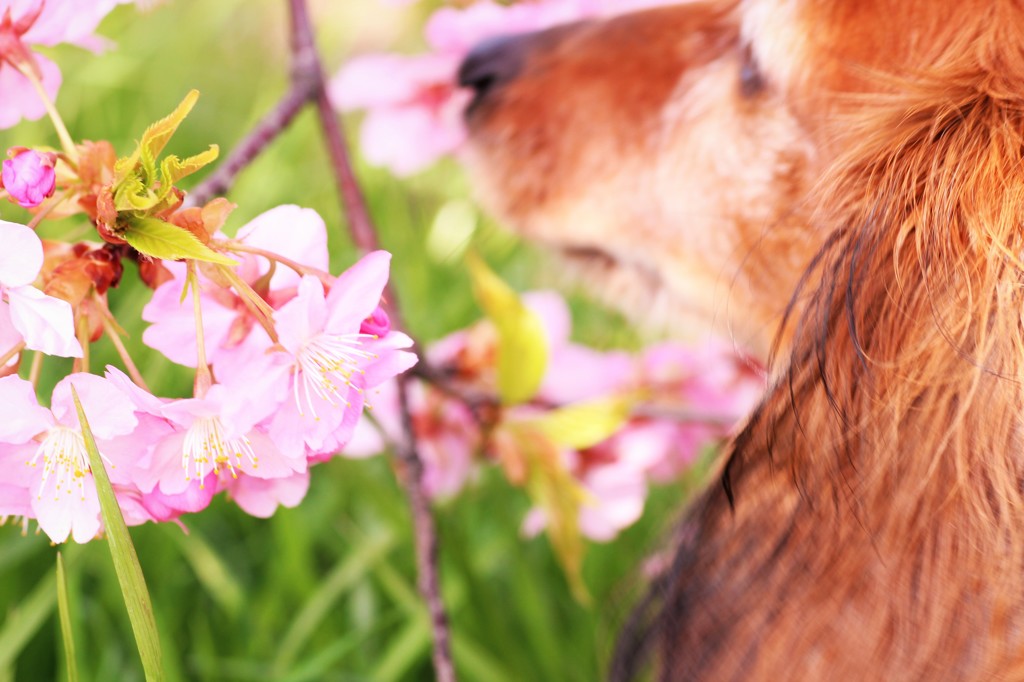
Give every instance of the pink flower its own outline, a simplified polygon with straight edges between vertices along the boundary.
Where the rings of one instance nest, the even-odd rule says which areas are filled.
[[[72,382],[77,391],[113,483],[121,483],[126,472],[132,468],[133,459],[146,449],[144,443],[150,434],[137,432],[138,423],[131,404],[119,391],[103,378],[86,374],[72,374],[58,383],[54,390],[50,410],[37,403],[32,385],[16,376],[0,378],[0,402],[4,407],[4,418],[0,430],[0,484],[14,486],[28,491],[31,514],[54,543],[64,542],[70,534],[78,543],[87,542],[99,532],[101,526],[98,500],[90,464],[70,391]],[[134,435],[133,447],[125,448],[121,437]],[[11,513],[5,503],[0,504],[0,514]],[[15,507],[24,501],[15,499]]]
[[[238,230],[237,239],[250,246],[267,250],[316,269],[326,270],[328,266],[326,225],[316,211],[292,205],[282,205],[266,211]],[[142,318],[151,324],[143,334],[143,341],[176,363],[195,368],[197,358],[195,320],[191,300],[182,300],[181,294],[185,280],[185,267],[179,263],[167,263],[175,278],[160,286],[143,310]],[[203,327],[207,359],[217,368],[224,362],[234,362],[233,356],[250,335],[259,336],[259,343],[269,344],[269,340],[237,295],[216,283],[201,277]],[[269,282],[268,301],[272,306],[280,306],[294,296],[301,276],[284,266],[277,266]],[[236,271],[243,280],[252,285],[269,272],[270,264],[264,257],[246,254]]]
[[[82,349],[75,335],[71,306],[65,301],[49,296],[32,286],[43,264],[43,249],[38,236],[28,227],[0,220],[0,241],[3,245],[0,255],[0,338],[11,338],[11,327],[24,339],[27,348],[53,355],[68,357],[81,357]]]
[[[104,48],[105,42],[93,34],[98,24],[121,0],[0,0],[0,92],[4,93],[0,101],[0,128],[12,127],[22,119],[35,120],[45,115],[45,106],[26,77],[13,66],[34,71],[41,82],[48,97],[53,101],[61,83],[61,72],[52,61],[30,50],[29,46],[37,45],[52,46],[61,43],[68,43],[96,51]]]
[[[55,156],[51,154],[44,155],[30,149],[12,150],[7,153],[16,152],[11,158],[3,161],[0,186],[6,190],[12,200],[25,208],[32,208],[41,204],[44,199],[52,195],[54,191],[56,177],[54,169]]]
[[[291,396],[269,419],[268,428],[271,437],[283,447],[306,447],[316,454],[331,454],[348,442],[364,405],[364,392],[379,385],[415,364],[416,356],[403,350],[413,345],[411,339],[397,331],[378,338],[359,331],[364,320],[375,311],[388,276],[390,254],[380,251],[368,254],[335,280],[326,296],[320,281],[312,277],[303,277],[296,296],[275,313],[283,352],[270,354],[268,367],[260,370],[276,378]]]
[[[468,94],[456,91],[455,75],[460,59],[459,55],[432,54],[413,57],[378,54],[361,56],[349,62],[329,83],[329,93],[334,106],[341,111],[369,109],[360,131],[360,141],[363,154],[371,164],[387,167],[398,175],[409,175],[424,169],[444,155],[451,153],[462,144],[466,136],[461,118],[463,109],[469,100]]]

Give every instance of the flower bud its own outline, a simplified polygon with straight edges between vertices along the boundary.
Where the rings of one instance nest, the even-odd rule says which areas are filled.
[[[361,324],[360,329],[360,333],[381,337],[385,336],[390,330],[390,320],[384,309],[379,305]]]
[[[41,154],[33,150],[20,148],[13,148],[7,152],[11,157],[3,162],[0,174],[0,183],[10,196],[11,200],[26,208],[33,208],[41,204],[43,200],[53,194],[55,187],[55,156],[51,154]]]

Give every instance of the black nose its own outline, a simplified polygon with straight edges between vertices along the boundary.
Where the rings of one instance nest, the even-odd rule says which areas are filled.
[[[472,88],[476,94],[473,104],[479,103],[484,97],[515,78],[522,68],[524,49],[520,36],[511,35],[491,38],[483,41],[475,46],[468,54],[460,66],[458,73],[458,84],[463,87]]]

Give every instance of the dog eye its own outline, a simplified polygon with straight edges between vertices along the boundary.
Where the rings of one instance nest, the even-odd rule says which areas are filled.
[[[740,91],[743,97],[747,98],[751,98],[755,96],[763,90],[765,86],[764,78],[757,63],[756,59],[749,48],[743,49],[742,61],[740,71]]]

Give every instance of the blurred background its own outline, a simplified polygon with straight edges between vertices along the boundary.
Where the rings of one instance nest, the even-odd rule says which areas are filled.
[[[306,501],[265,521],[249,517],[221,497],[203,514],[185,518],[187,532],[172,524],[142,526],[132,532],[154,601],[169,680],[432,680],[429,624],[416,588],[409,512],[386,457],[357,461],[339,458],[316,468]],[[617,630],[643,586],[642,562],[657,549],[692,481],[652,491],[644,518],[609,544],[590,544],[582,577],[594,598],[591,607],[575,602],[545,537],[525,539],[519,529],[530,502],[497,472],[486,472],[456,499],[437,505],[443,594],[452,620],[455,664],[463,680],[592,680],[601,679]],[[118,46],[98,57],[68,46],[47,51],[65,73],[57,105],[77,139],[110,139],[120,154],[127,154],[148,124],[169,112],[192,87],[203,95],[167,151],[186,156],[216,142],[225,155],[286,90],[288,67],[286,3],[281,0],[172,0],[141,14],[132,5],[117,9],[99,29]],[[501,230],[472,205],[467,179],[450,159],[424,173],[401,180],[356,161],[383,247],[394,253],[392,278],[413,336],[428,343],[479,318],[461,256],[470,243],[519,291],[561,284],[538,255]],[[55,601],[54,554],[47,537],[9,525],[0,529],[0,681],[65,679]],[[307,111],[242,174],[228,197],[239,205],[228,224],[228,233],[274,205],[293,203],[316,209],[328,223],[333,273],[354,262],[357,255],[348,239],[313,111]],[[106,545],[62,546],[68,565],[79,670],[85,680],[142,680],[142,671]],[[311,3],[322,55],[332,71],[351,55],[372,50],[417,51],[424,19],[437,5],[426,0],[401,8],[370,0],[319,0]],[[150,295],[128,268],[123,286],[110,294],[111,306],[132,335],[129,345],[155,392],[182,397],[191,391],[191,374],[141,347],[139,312]],[[636,348],[640,340],[625,322],[566,288],[573,310],[575,339],[597,348]],[[57,143],[46,120],[0,132],[0,148]],[[68,367],[50,360],[39,391],[43,398]],[[41,232],[72,233],[82,228],[80,217],[48,225]],[[106,339],[96,347],[95,367],[117,360]],[[0,217],[23,222],[25,213],[5,202]],[[353,140],[358,115],[345,120]]]

